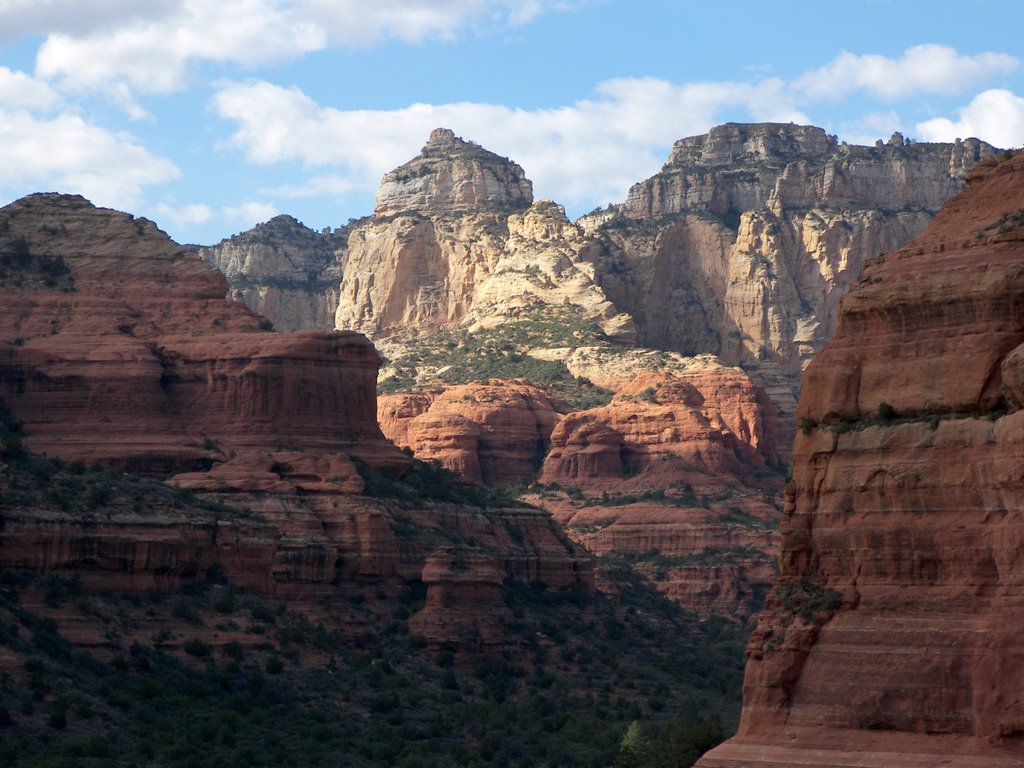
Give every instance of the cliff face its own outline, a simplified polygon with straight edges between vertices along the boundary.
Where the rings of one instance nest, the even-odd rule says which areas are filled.
[[[347,252],[349,228],[318,233],[305,227],[291,216],[278,216],[248,231],[223,241],[215,246],[199,249],[199,256],[225,274],[229,287],[228,297],[244,303],[257,313],[271,320],[277,331],[332,327],[339,297],[339,286]]]
[[[681,139],[675,144],[666,164],[658,175],[631,187],[624,207],[627,215],[636,218],[654,218],[699,209],[728,218],[768,205],[797,208],[857,206],[896,211],[912,205],[934,210],[963,187],[958,179],[982,156],[992,152],[975,138],[953,144],[922,144],[906,141],[898,132],[887,143],[877,142],[874,148],[841,144],[818,127],[768,123],[764,124],[726,124],[711,129],[708,134]]]
[[[471,142],[466,142],[447,129],[440,128],[433,130],[419,156],[385,175],[377,195],[374,212],[378,217],[413,211],[425,213],[475,212],[481,210],[517,210],[527,208],[533,202],[532,185],[520,167],[506,158],[502,158]]]
[[[527,382],[522,380],[479,383],[450,387],[439,393],[380,396],[378,403],[378,418],[385,435],[397,445],[410,448],[419,459],[439,461],[472,482],[498,486],[532,482],[549,444],[552,431],[567,408]]]
[[[571,535],[596,554],[628,559],[636,571],[685,608],[705,617],[711,613],[745,621],[755,612],[776,575],[777,515],[772,499],[782,485],[777,476],[765,470],[778,460],[774,444],[774,407],[741,370],[706,362],[683,373],[645,373],[622,386],[609,405],[564,416],[551,434],[551,447],[539,475],[540,483],[574,489],[568,499],[540,499],[568,529]]]
[[[942,145],[908,143],[898,136],[876,147],[848,147],[813,126],[723,125],[702,136],[679,140],[661,173],[633,187],[625,204],[569,223],[561,207],[547,200],[533,203],[530,185],[517,165],[439,128],[416,158],[384,177],[373,216],[352,227],[335,323],[369,335],[390,361],[380,381],[384,390],[403,392],[380,416],[399,444],[490,484],[538,479],[583,494],[584,499],[534,499],[575,527],[577,539],[605,553],[636,555],[662,549],[681,567],[710,547],[714,567],[731,567],[738,551],[752,554],[753,586],[725,592],[754,594],[774,577],[766,553],[775,541],[761,529],[778,502],[779,483],[770,470],[787,461],[793,435],[800,372],[834,332],[838,303],[868,258],[907,242],[924,228],[943,201],[962,187],[963,170],[992,149],[976,140]],[[729,515],[726,504],[710,516],[682,515],[680,499],[650,499],[685,482],[710,499],[712,483],[727,487],[752,529],[729,539],[711,530],[689,536],[693,548],[658,543],[649,533],[670,531],[657,520],[679,519],[684,527]],[[580,409],[559,416],[551,430],[523,429],[517,397],[482,408],[457,393],[438,395],[444,388],[479,380],[520,378]],[[619,497],[601,520],[625,522],[595,533],[581,508],[609,492],[648,495],[642,514]],[[671,402],[646,401],[630,382],[654,371],[683,376],[664,392],[695,388]],[[619,394],[614,403],[599,409],[594,384]],[[700,591],[692,570],[675,581],[689,595]],[[729,598],[701,594],[685,605],[725,605]],[[509,458],[500,472],[489,455]],[[702,367],[710,377],[687,378]]]
[[[634,317],[640,344],[691,354],[718,353],[725,362],[754,367],[785,416],[792,415],[801,370],[833,334],[838,301],[858,277],[864,261],[908,241],[926,226],[942,203],[963,187],[962,174],[976,161],[993,153],[993,147],[973,139],[953,144],[919,144],[906,141],[898,134],[872,148],[841,145],[815,127],[774,124],[746,125],[729,124],[678,142],[662,172],[632,188],[620,215],[598,226],[606,247],[596,266],[602,288],[618,308]]]
[[[224,300],[224,276],[168,239],[150,222],[93,206],[82,198],[35,194],[0,210],[0,395],[24,426],[26,447],[68,461],[101,462],[117,469],[164,477],[182,493],[199,490],[210,503],[201,513],[184,513],[167,485],[146,495],[134,487],[120,493],[121,475],[112,471],[99,483],[69,477],[66,492],[34,499],[18,491],[22,481],[13,467],[0,467],[0,490],[11,504],[0,521],[0,569],[45,574],[80,574],[87,584],[131,591],[174,586],[217,564],[237,584],[306,605],[373,579],[385,590],[421,581],[430,593],[473,578],[471,571],[439,579],[434,561],[440,556],[465,557],[506,578],[593,589],[592,560],[576,550],[546,513],[526,509],[490,510],[442,500],[429,504],[369,498],[397,480],[373,480],[380,471],[400,477],[412,463],[377,427],[375,386],[379,357],[366,338],[350,332],[314,330],[280,334],[265,332],[261,319],[239,303]],[[494,634],[484,638],[488,647],[500,647],[506,640]],[[425,626],[441,621],[427,612],[418,621]],[[446,637],[442,626],[427,634],[439,642]],[[457,646],[467,638],[447,636]]]
[[[1024,350],[1024,154],[980,164],[968,175],[972,187],[947,203],[931,227],[910,244],[868,264],[861,282],[844,301],[836,336],[808,368],[799,413],[803,427],[794,447],[794,469],[783,520],[781,574],[749,646],[743,718],[738,736],[703,759],[700,766],[859,765],[881,768],[910,765],[1009,766],[1024,762],[1024,713],[1018,693],[1023,649],[1017,628],[1022,621],[1024,472],[1024,406],[1021,361]]]
[[[537,306],[576,307],[595,320],[608,340],[688,355],[714,354],[728,364],[745,366],[773,400],[783,425],[792,425],[802,370],[833,334],[838,304],[868,259],[904,244],[923,230],[943,202],[962,188],[965,169],[995,150],[974,138],[948,145],[907,142],[899,134],[870,148],[841,144],[817,127],[775,124],[727,125],[678,141],[661,173],[632,187],[624,205],[569,223],[557,205],[545,201],[532,206],[529,185],[516,165],[438,129],[419,157],[385,177],[374,216],[353,230],[334,327],[359,331],[378,341],[426,337],[446,329],[489,327],[534,314]],[[785,453],[792,440],[792,427],[784,426],[778,440]]]
[[[494,324],[538,302],[553,305],[571,304],[594,316],[612,335],[633,338],[632,320],[618,312],[596,285],[594,272],[585,252],[592,245],[565,216],[564,209],[546,200],[533,205],[532,186],[518,165],[454,136],[450,130],[436,129],[418,157],[386,175],[379,190],[374,216],[353,230],[334,327],[357,330],[376,340],[396,336],[408,338],[422,337],[466,323]]]
[[[596,554],[629,559],[635,571],[689,611],[748,619],[774,579],[777,536],[773,523],[778,513],[770,501],[782,483],[767,469],[779,459],[773,442],[775,409],[742,371],[704,360],[701,365],[679,366],[677,373],[641,373],[621,387],[610,405],[584,410],[569,409],[524,380],[497,380],[450,387],[440,391],[386,395],[379,398],[378,417],[385,434],[398,445],[411,448],[418,457],[438,461],[474,481],[497,485],[540,483],[528,501],[551,511],[573,539]],[[621,359],[615,373],[620,378],[627,367]]]
[[[260,318],[240,304],[224,300],[224,277],[166,237],[154,224],[119,212],[95,208],[82,198],[37,194],[4,208],[1,248],[9,252],[25,249],[30,260],[59,259],[71,273],[72,291],[6,282],[0,320],[6,342],[0,350],[0,381],[5,399],[27,426],[29,447],[69,459],[96,460],[144,473],[159,474],[235,466],[241,453],[274,452],[282,443],[300,450],[350,453],[383,466],[404,461],[376,428],[373,390],[379,358],[366,339],[352,333],[313,330],[284,336],[263,331]],[[352,466],[343,474],[360,490],[358,478]]]

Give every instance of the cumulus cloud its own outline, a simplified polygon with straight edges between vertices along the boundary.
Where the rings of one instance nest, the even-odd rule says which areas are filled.
[[[482,103],[416,104],[390,111],[342,110],[319,105],[297,88],[284,88],[265,82],[227,84],[214,96],[213,107],[220,116],[237,124],[229,144],[257,163],[299,162],[308,167],[341,167],[353,186],[374,190],[385,172],[415,155],[432,129],[443,125],[495,152],[514,158],[534,182],[536,194],[566,202],[621,199],[629,185],[661,165],[666,147],[681,136],[703,132],[715,123],[723,109],[741,108],[757,120],[808,121],[789,101],[781,81],[767,80],[757,84],[713,83],[679,85],[651,78],[609,80],[597,87],[597,98],[556,109],[526,110]]]
[[[979,137],[999,147],[1008,148],[1024,145],[1024,99],[1007,90],[993,89],[980,93],[966,106],[958,110],[958,119],[936,118],[917,124],[917,130],[923,139],[933,141],[952,141],[956,138]]]
[[[51,33],[37,54],[37,74],[59,80],[68,88],[105,90],[127,85],[136,93],[167,93],[185,88],[193,65],[204,60],[251,66],[293,59],[335,45],[355,47],[371,45],[389,37],[416,43],[428,38],[451,39],[469,25],[481,23],[522,24],[556,4],[549,0],[378,0],[372,4],[354,0],[162,0],[154,13],[129,12],[127,0],[94,0],[83,5],[95,7],[104,23],[88,27],[54,20],[69,0],[49,0],[33,13],[28,0],[8,0],[18,4],[26,28],[46,26]],[[82,15],[76,7],[69,19]],[[131,105],[121,93],[117,101]]]
[[[26,73],[18,71],[14,71],[4,67],[0,67],[0,109],[26,109],[34,112],[49,110],[56,107],[60,100],[58,94],[46,83],[37,79]]]
[[[59,79],[66,87],[106,89],[127,84],[135,91],[145,93],[167,93],[185,87],[190,62],[201,60],[216,60],[252,65],[286,59],[323,48],[326,42],[325,31],[300,16],[294,8],[263,0],[187,0],[168,15],[154,19],[133,19],[102,32],[89,35],[51,34],[40,48],[37,58],[37,75],[46,78]]]
[[[61,33],[77,35],[88,34],[101,29],[143,19],[159,19],[183,4],[183,0],[149,0],[141,3],[136,0],[1,0],[0,7],[4,22],[0,29],[0,44],[12,41],[26,35],[45,33]]]
[[[112,132],[89,123],[77,115],[66,113],[43,119],[24,110],[4,110],[0,107],[0,168],[5,169],[0,179],[0,194],[12,197],[43,190],[82,194],[96,204],[128,210],[138,203],[146,186],[172,181],[180,176],[179,170],[168,160],[154,156],[127,134]]]
[[[278,214],[276,207],[270,203],[250,201],[236,206],[226,206],[222,208],[220,214],[223,219],[247,229],[259,223],[267,221]]]
[[[974,56],[961,54],[952,47],[934,44],[910,47],[900,58],[892,58],[876,54],[860,55],[843,52],[827,65],[807,73],[796,80],[793,87],[812,98],[839,99],[854,91],[862,90],[884,99],[891,100],[925,93],[954,94],[975,86],[994,76],[1014,72],[1020,65],[1020,59],[1004,53],[986,52]]]

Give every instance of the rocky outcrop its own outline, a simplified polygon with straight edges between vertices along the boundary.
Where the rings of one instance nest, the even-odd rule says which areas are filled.
[[[587,251],[594,246],[579,228],[569,222],[562,207],[546,200],[533,204],[531,185],[518,165],[459,138],[446,129],[436,129],[419,157],[384,176],[373,217],[353,228],[334,327],[360,331],[375,340],[391,337],[417,338],[460,326],[491,326],[536,304],[579,307],[611,336],[631,341],[636,334],[631,319],[617,310],[600,290]]]
[[[763,207],[801,208],[854,206],[865,207],[868,200],[873,201],[871,207],[889,211],[913,207],[935,209],[963,187],[959,181],[967,169],[992,150],[976,139],[950,144],[910,143],[896,132],[888,142],[869,147],[842,145],[818,127],[789,124],[729,124],[713,127],[707,134],[678,140],[660,174],[631,187],[624,208],[626,215],[637,218],[655,218],[697,209],[727,218],[737,218],[744,212]]]
[[[385,177],[373,216],[353,227],[335,322],[373,338],[389,361],[381,382],[386,391],[432,391],[478,379],[523,377],[583,409],[558,420],[540,479],[584,494],[669,492],[679,482],[710,496],[714,485],[739,488],[733,505],[755,520],[768,520],[779,484],[771,469],[786,461],[792,442],[801,371],[833,334],[839,301],[859,275],[863,261],[907,242],[925,227],[944,200],[962,188],[964,170],[994,149],[974,139],[948,144],[917,144],[898,135],[874,147],[850,147],[810,125],[729,125],[678,142],[661,173],[633,187],[625,203],[569,223],[561,207],[549,201],[536,202],[519,166],[441,130],[434,132],[420,156]],[[397,443],[489,484],[498,477],[481,457],[493,432],[482,414],[431,406],[433,395],[405,395],[392,407],[410,416],[381,416]],[[650,387],[623,391],[636,376],[654,370],[679,376],[665,402],[638,396]],[[528,477],[531,437],[515,448],[505,479]],[[606,411],[595,411],[595,384],[620,393]],[[679,590],[708,606],[718,600],[682,583],[696,581],[680,572]],[[707,546],[765,553],[752,544],[726,545],[710,531]],[[648,542],[638,526],[630,536]],[[720,578],[729,564],[717,558]],[[763,568],[754,580],[766,584]]]
[[[636,571],[688,610],[745,620],[751,616],[776,575],[777,513],[771,499],[782,483],[772,468],[779,459],[771,438],[774,407],[741,371],[707,359],[680,366],[679,374],[645,372],[623,386],[609,406],[581,411],[569,410],[525,381],[492,381],[450,387],[438,392],[380,396],[378,414],[383,432],[398,445],[411,449],[418,458],[435,460],[475,481],[495,485],[541,483],[527,497],[530,502],[551,512],[577,542],[596,554],[629,559]],[[471,585],[457,588],[483,590],[476,577],[466,571]],[[614,591],[615,587],[603,581],[602,588]]]
[[[560,206],[545,200],[533,205],[531,185],[519,166],[441,128],[433,131],[419,156],[383,177],[373,216],[352,225],[344,255],[342,230],[329,237],[335,265],[345,262],[339,287],[305,303],[297,283],[295,300],[272,288],[275,280],[295,280],[290,263],[280,263],[285,251],[253,253],[248,261],[227,240],[217,261],[228,271],[235,295],[262,309],[282,304],[277,317],[290,316],[287,327],[337,302],[333,326],[392,343],[461,328],[487,328],[530,313],[537,307],[575,306],[597,322],[608,339],[692,356],[709,353],[748,368],[791,424],[802,370],[834,332],[838,302],[859,275],[863,261],[907,242],[925,227],[943,202],[962,188],[965,169],[995,150],[974,138],[943,145],[911,142],[898,134],[869,148],[842,144],[819,128],[789,124],[728,124],[677,142],[660,174],[633,186],[625,202],[570,224]],[[266,277],[243,277],[242,263],[267,262]],[[792,433],[783,433],[780,443],[788,447]],[[324,250],[324,238],[307,248]]]
[[[669,374],[644,374],[623,386],[608,406],[570,414],[561,420],[551,435],[551,450],[545,459],[539,481],[594,488],[631,488],[664,487],[680,482],[706,486],[724,478],[742,482],[748,475],[778,461],[770,427],[775,417],[772,406],[740,369],[708,368],[702,375],[694,374],[688,379]]]
[[[263,331],[260,318],[238,303],[224,300],[225,279],[195,255],[188,254],[151,223],[114,211],[95,208],[82,198],[37,194],[0,210],[4,224],[0,249],[11,250],[25,243],[31,258],[59,259],[70,271],[74,290],[26,289],[6,292],[0,318],[6,342],[0,350],[0,387],[10,407],[26,422],[28,447],[70,460],[98,461],[149,474],[186,473],[181,482],[200,488],[195,471],[217,485],[217,471],[266,474],[256,466],[286,445],[289,450],[339,455],[329,470],[352,490],[362,490],[349,454],[378,465],[401,464],[405,459],[383,437],[375,423],[374,385],[379,358],[367,339],[351,333],[313,330],[284,336]]]
[[[635,570],[684,607],[703,616],[714,614],[744,621],[755,612],[776,575],[774,561],[777,544],[775,522],[778,512],[771,501],[782,482],[770,469],[778,460],[774,444],[774,409],[762,391],[753,386],[742,370],[706,363],[687,374],[643,374],[621,388],[609,406],[568,414],[551,433],[551,447],[538,478],[541,483],[571,489],[578,500],[539,497],[531,500],[550,509],[578,541],[597,554],[627,559]]]
[[[620,213],[594,229],[605,239],[605,249],[597,264],[600,285],[618,309],[633,316],[641,344],[691,355],[708,352],[752,369],[787,418],[792,415],[801,371],[833,334],[838,302],[859,276],[864,261],[903,244],[923,230],[943,202],[962,188],[965,169],[996,150],[975,138],[950,144],[925,144],[906,141],[898,134],[874,147],[847,146],[815,127],[777,124],[726,125],[678,142],[661,173],[633,187]]]
[[[794,447],[794,469],[784,514],[780,580],[749,644],[742,722],[737,737],[701,759],[703,768],[803,764],[881,768],[912,765],[1009,766],[1024,762],[1024,713],[1018,692],[1024,654],[1016,628],[1021,622],[1024,486],[1024,412],[1021,408],[1019,362],[1024,338],[1024,154],[980,164],[969,174],[970,189],[948,202],[931,227],[910,244],[866,265],[863,279],[844,301],[835,338],[809,367],[799,410],[802,426]]]
[[[396,592],[401,585],[420,583],[468,599],[473,593],[432,577],[434,562],[443,555],[487,564],[505,579],[543,582],[554,588],[593,588],[592,560],[573,546],[546,512],[526,509],[484,509],[435,496],[432,502],[386,498],[412,462],[377,427],[375,381],[380,358],[366,338],[350,332],[315,330],[276,334],[265,331],[263,320],[237,302],[226,301],[224,276],[144,220],[93,206],[80,197],[35,194],[0,210],[0,395],[24,427],[24,446],[74,463],[76,467],[0,466],[0,493],[13,504],[0,521],[0,570],[80,575],[89,585],[128,591],[164,588],[199,578],[215,565],[241,586],[286,599],[298,608],[371,582]],[[170,485],[136,485],[114,470],[84,470],[95,461],[117,469],[169,478]],[[438,625],[428,637],[460,646],[478,640],[450,635],[428,612],[417,626]],[[45,469],[61,494],[27,492]],[[184,502],[200,491],[204,503]],[[455,606],[468,617],[474,607]]]
[[[228,297],[244,303],[258,314],[269,319],[278,331],[332,327],[338,303],[339,286],[346,256],[349,230],[345,227],[319,233],[304,226],[293,217],[281,215],[211,247],[198,249],[199,256],[224,273],[229,285]]]
[[[471,142],[464,141],[448,129],[439,128],[432,131],[419,156],[385,175],[379,188],[374,209],[374,215],[384,216],[415,211],[422,214],[524,209],[533,202],[532,185],[518,165],[506,158],[500,157]]]
[[[502,381],[497,380],[447,388],[439,393],[383,395],[378,400],[378,418],[385,435],[400,447],[409,448],[420,460],[435,460],[473,482],[496,486],[532,482],[548,448],[552,431],[567,408],[524,380]]]

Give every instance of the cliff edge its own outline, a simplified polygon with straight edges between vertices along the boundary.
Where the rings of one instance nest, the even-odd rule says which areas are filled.
[[[1006,159],[982,161],[968,175],[969,189],[948,202],[930,227],[911,243],[868,264],[861,281],[843,302],[836,336],[807,369],[782,528],[781,573],[749,645],[742,721],[737,736],[699,761],[701,768],[800,766],[884,768],[911,766],[1018,766],[1024,763],[1024,703],[1019,694],[1024,671],[1024,643],[1018,630],[1024,621],[1024,169],[1024,153]]]

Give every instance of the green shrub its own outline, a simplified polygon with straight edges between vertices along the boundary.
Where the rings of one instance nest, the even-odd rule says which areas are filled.
[[[815,420],[806,416],[801,416],[798,421],[798,425],[801,431],[805,436],[810,434],[818,426],[818,422]]]
[[[799,582],[777,587],[777,591],[785,611],[790,614],[798,616],[806,622],[810,623],[816,621],[820,613],[834,611],[841,605],[842,599],[841,593],[834,589],[815,584],[803,578]]]
[[[198,638],[192,638],[183,645],[183,650],[190,655],[199,658],[210,656],[212,651],[210,646]]]

